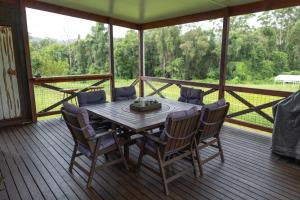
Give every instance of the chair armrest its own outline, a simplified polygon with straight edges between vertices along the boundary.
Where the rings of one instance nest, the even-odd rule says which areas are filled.
[[[151,134],[145,134],[145,136],[146,138],[151,140],[157,143],[158,144],[162,145],[166,145],[168,143],[161,140],[160,139],[160,138]]]
[[[88,140],[95,140],[96,138],[96,140],[106,135],[111,134],[114,132],[112,131],[106,131],[104,132],[97,133],[95,134],[97,135],[93,136],[90,137],[86,139]]]
[[[90,121],[90,124],[101,124],[99,125],[103,124],[111,122],[105,119],[100,119],[98,120],[94,120]]]

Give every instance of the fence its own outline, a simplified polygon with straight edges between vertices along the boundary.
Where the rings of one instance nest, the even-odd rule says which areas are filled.
[[[36,104],[37,117],[50,116],[48,115],[60,114],[59,110],[63,101],[69,101],[75,104],[77,95],[80,92],[101,89],[105,90],[107,95],[107,99],[110,99],[111,93],[110,86],[110,82],[112,79],[112,75],[86,75],[76,76],[54,77],[33,78]],[[291,92],[259,89],[230,86],[225,86],[225,98],[231,105],[226,121],[232,123],[240,125],[265,131],[271,132],[274,120],[272,114],[272,106],[291,94]],[[177,100],[179,96],[181,86],[187,86],[199,88],[204,91],[204,103],[207,104],[217,101],[219,94],[219,85],[217,84],[202,83],[190,81],[176,80],[163,78],[149,77],[145,76],[140,78],[145,84],[145,96],[158,96],[162,98],[168,98]],[[139,78],[126,83],[137,86]],[[124,86],[125,82],[120,82],[121,86]]]
[[[89,75],[71,76],[49,77],[33,78],[34,89],[36,105],[37,117],[41,117],[50,115],[59,114],[61,105],[64,101],[68,101],[76,103],[76,98],[78,93],[91,90],[104,89],[107,95],[107,99],[111,95],[110,92],[110,83],[109,83],[112,79],[112,74],[106,75]]]
[[[274,121],[272,114],[272,106],[291,94],[291,92],[278,91],[272,90],[256,89],[252,88],[229,86],[225,86],[225,98],[231,105],[226,121],[232,123],[269,132],[271,132]],[[181,86],[189,86],[199,88],[204,91],[204,103],[207,104],[218,100],[219,85],[215,84],[211,84],[188,81],[175,80],[162,78],[148,77],[141,77],[145,84],[146,95],[149,96],[156,95],[165,98],[178,99]]]

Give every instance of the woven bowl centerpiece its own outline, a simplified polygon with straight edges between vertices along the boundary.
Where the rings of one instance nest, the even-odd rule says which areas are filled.
[[[136,100],[131,104],[130,105],[130,109],[141,112],[154,110],[162,108],[161,107],[161,103],[156,100],[147,99],[139,98]]]

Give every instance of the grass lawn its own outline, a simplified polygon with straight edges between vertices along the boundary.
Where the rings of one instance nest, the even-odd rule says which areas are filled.
[[[39,86],[35,86],[35,95],[37,111],[40,111],[55,103],[63,99],[63,93],[52,90],[47,89]],[[248,87],[266,89],[288,91],[295,91],[299,89],[299,85],[295,85],[287,84],[286,85],[269,83],[271,84],[260,84],[256,85],[250,84],[234,84],[236,86]],[[237,93],[245,99],[250,102],[255,106],[270,102],[282,98],[280,97],[273,97],[264,95],[260,95],[243,93]],[[237,119],[245,121],[268,127],[272,127],[272,123],[271,123],[259,115],[253,112],[235,118]],[[230,94],[226,93],[225,97],[227,101],[231,104],[229,112],[230,114],[236,112],[249,108],[231,96]],[[82,89],[96,82],[96,81],[84,81],[79,82],[59,83],[53,85],[63,88],[71,88]],[[177,100],[180,94],[180,90],[175,84],[161,92],[165,97],[170,99]],[[215,92],[204,97],[204,103],[206,104],[211,103],[217,100],[218,96],[218,92]],[[135,80],[116,79],[116,87],[127,86],[131,84]],[[105,82],[103,85],[107,95],[107,100],[110,100],[109,82]],[[157,89],[165,84],[163,83],[150,82]],[[145,91],[146,95],[151,93],[152,89],[147,85],[145,83]],[[272,116],[272,108],[262,110]],[[59,110],[60,106],[59,106],[52,110]],[[42,119],[53,117],[54,116],[50,116],[41,118]],[[206,88],[200,88],[203,90],[209,90]],[[138,84],[136,87],[138,93]],[[71,101],[71,102],[75,103],[75,100]],[[232,85],[232,84],[228,83],[228,85]]]

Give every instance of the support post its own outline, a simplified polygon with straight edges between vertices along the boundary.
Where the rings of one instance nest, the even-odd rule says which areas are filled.
[[[27,73],[28,85],[30,104],[31,114],[31,118],[33,123],[37,122],[36,104],[35,99],[34,91],[34,87],[32,79],[32,68],[30,59],[29,40],[27,24],[26,13],[26,2],[25,0],[21,0],[20,3],[20,14],[21,26],[23,37],[23,43],[25,62]]]
[[[110,82],[111,101],[114,101],[114,97],[115,81],[115,72],[114,55],[114,49],[113,32],[113,26],[110,22],[108,25],[109,44],[109,52],[110,68],[109,68],[112,75]]]
[[[223,20],[223,25],[222,40],[221,59],[220,66],[220,70],[219,89],[219,99],[224,98],[225,92],[225,88],[226,76],[227,68],[228,50],[229,31],[230,27],[230,18],[228,12],[228,8],[227,10],[226,8],[225,13]]]
[[[139,31],[139,87],[140,97],[144,97],[144,81],[140,78],[143,76],[145,76],[145,72],[144,59],[144,32],[141,28]]]

